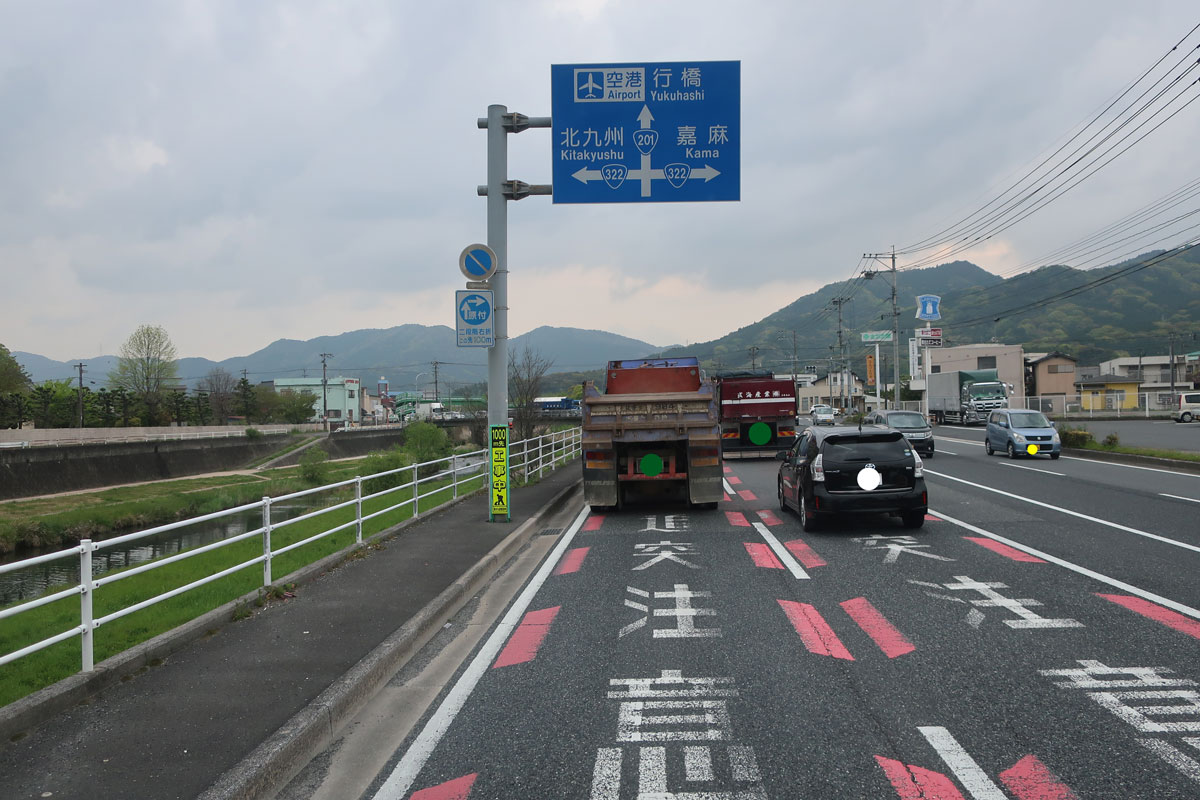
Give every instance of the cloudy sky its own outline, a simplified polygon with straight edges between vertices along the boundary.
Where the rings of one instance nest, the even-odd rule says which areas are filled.
[[[475,123],[494,102],[534,117],[551,115],[550,64],[730,60],[741,61],[741,201],[720,203],[555,205],[543,196],[509,204],[511,333],[549,324],[604,329],[660,344],[711,339],[748,324],[829,282],[852,277],[863,253],[917,242],[977,208],[1042,159],[1200,23],[1195,1],[815,2],[596,0],[253,2],[240,1],[0,2],[0,344],[62,360],[113,353],[139,323],[162,324],[182,355],[221,359],[254,351],[271,342],[410,323],[451,325],[461,247],[485,239],[485,136]],[[1073,192],[962,256],[1000,275],[1026,265],[1174,190],[1200,174],[1200,103],[1195,103]],[[510,138],[510,178],[550,183],[552,133],[531,130]]]

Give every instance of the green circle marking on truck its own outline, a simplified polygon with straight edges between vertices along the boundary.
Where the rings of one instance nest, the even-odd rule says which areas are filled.
[[[650,453],[643,456],[639,463],[642,474],[650,477],[654,477],[662,473],[663,469],[663,463],[662,459],[658,454]]]
[[[771,428],[767,423],[761,422],[755,422],[749,429],[748,435],[751,442],[755,445],[761,446],[767,444],[771,438]]]

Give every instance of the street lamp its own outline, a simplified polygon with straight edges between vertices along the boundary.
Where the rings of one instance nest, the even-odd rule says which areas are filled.
[[[429,375],[429,372],[418,372],[414,381],[414,391],[421,392],[421,400],[424,401],[424,396],[423,392],[420,388],[420,382],[419,380],[422,375]]]

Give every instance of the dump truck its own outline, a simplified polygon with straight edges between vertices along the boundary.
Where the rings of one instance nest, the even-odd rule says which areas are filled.
[[[929,413],[937,423],[954,422],[968,425],[985,423],[991,410],[1008,406],[1008,401],[1010,386],[999,380],[997,369],[972,370],[961,370],[929,374],[927,381],[927,393]]]
[[[719,423],[714,384],[703,376],[697,357],[681,357],[609,361],[606,368],[605,389],[602,393],[591,380],[583,384],[582,415],[583,480],[585,501],[594,508],[622,508],[629,499],[663,494],[673,489],[693,506],[713,509],[724,496]]]
[[[769,455],[773,458],[777,451],[791,448],[795,441],[798,408],[795,385],[792,379],[776,379],[770,370],[742,370],[717,373],[715,377],[719,400],[719,415],[723,457],[754,455]]]

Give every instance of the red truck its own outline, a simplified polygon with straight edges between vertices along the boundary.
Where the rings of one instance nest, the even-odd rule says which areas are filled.
[[[719,413],[723,454],[727,457],[730,453],[759,455],[764,454],[774,455],[776,451],[789,449],[796,440],[796,421],[798,409],[795,385],[791,379],[778,379],[768,370],[725,371],[716,375],[719,398]]]
[[[583,479],[585,501],[593,507],[621,507],[636,492],[644,496],[674,491],[694,506],[713,509],[724,496],[717,408],[713,383],[702,375],[697,358],[689,357],[611,361],[607,364],[605,391],[601,392],[590,380],[583,386],[582,419]]]

